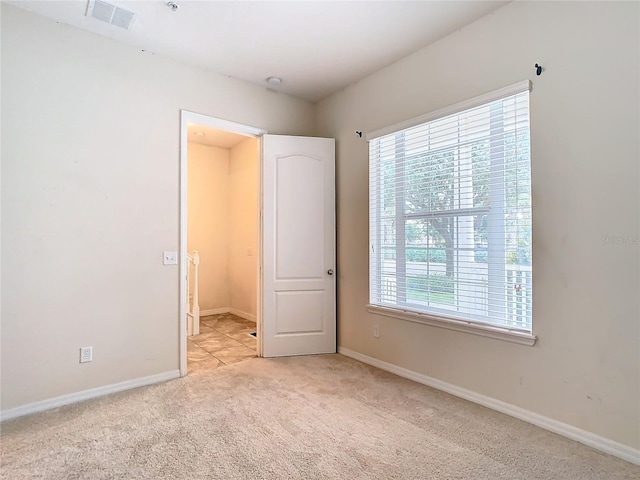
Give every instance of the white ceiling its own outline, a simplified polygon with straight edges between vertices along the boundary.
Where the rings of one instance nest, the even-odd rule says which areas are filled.
[[[275,90],[310,100],[315,102],[474,21],[507,3],[503,1],[209,1],[174,0],[180,8],[173,12],[166,4],[168,0],[150,1],[107,1],[138,14],[135,22],[129,31],[85,16],[88,0],[52,1],[19,1],[5,2],[41,15],[159,54],[199,66],[222,74],[266,87],[265,79],[270,76],[279,76],[284,80]]]
[[[189,142],[210,146],[229,149],[234,147],[249,137],[231,132],[220,130],[200,125],[188,124],[187,129],[187,138]]]

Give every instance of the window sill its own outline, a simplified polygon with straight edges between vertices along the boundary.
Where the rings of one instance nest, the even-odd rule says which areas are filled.
[[[534,335],[495,326],[484,325],[425,314],[404,310],[367,304],[367,312],[413,322],[478,335],[500,340],[529,346],[533,346],[538,338]]]

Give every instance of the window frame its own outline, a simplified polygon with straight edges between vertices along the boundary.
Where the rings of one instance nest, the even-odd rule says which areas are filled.
[[[431,307],[429,312],[412,309],[410,304],[405,298],[404,305],[389,305],[368,303],[366,307],[368,312],[380,315],[483,336],[530,346],[534,345],[537,339],[533,332],[533,324],[530,331],[498,325],[474,319],[467,320],[448,316],[446,311]],[[366,137],[368,142],[391,134],[402,135],[406,129],[431,122],[447,116],[453,115],[531,90],[531,82],[526,80],[421,116],[368,133]],[[405,222],[408,217],[404,211],[404,197],[396,195],[396,210],[395,214],[396,268],[402,270],[396,276],[401,278],[396,287],[402,299],[402,291],[406,291],[406,264],[405,252],[406,248]],[[376,253],[379,257],[378,265],[374,265],[369,256],[369,299],[372,298],[372,278],[382,274],[373,267],[380,267],[382,260],[382,247]],[[483,208],[475,207],[468,209],[468,215],[489,214],[489,211],[483,213]],[[454,218],[458,218],[465,209],[454,209],[447,212]],[[369,230],[370,250],[374,247],[371,229]],[[419,218],[435,215],[432,213],[411,215]],[[495,175],[490,169],[490,182],[495,181]],[[395,178],[403,178],[400,172],[395,171]],[[500,180],[504,180],[504,170],[498,176]],[[401,139],[395,143],[402,148],[403,143]],[[377,221],[374,227],[380,229],[381,222]],[[369,188],[373,188],[372,178],[369,178]],[[377,239],[381,238],[380,230],[377,231]],[[403,162],[407,159],[402,151]],[[383,281],[378,281],[376,285],[381,286]],[[503,282],[499,287],[504,290]],[[460,181],[456,174],[455,181]],[[490,263],[487,268],[492,268]],[[379,186],[377,179],[375,184]],[[504,193],[502,199],[504,204]]]

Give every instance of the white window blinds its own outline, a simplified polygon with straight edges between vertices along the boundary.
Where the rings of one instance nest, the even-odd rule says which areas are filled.
[[[492,325],[530,333],[532,324],[531,223],[531,184],[529,122],[529,81],[516,85],[427,116],[429,120],[369,138],[370,176],[370,304],[395,308],[468,322]]]

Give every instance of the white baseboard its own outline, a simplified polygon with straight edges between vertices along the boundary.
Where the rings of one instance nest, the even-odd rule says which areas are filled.
[[[230,312],[228,307],[224,307],[222,308],[211,309],[205,310],[201,310],[200,313],[200,317],[212,315],[222,314]]]
[[[339,346],[338,353],[397,375],[464,399],[519,419],[617,457],[635,464],[640,465],[640,450],[567,424],[501,401],[413,371]]]
[[[252,322],[256,322],[256,315],[241,311],[234,308],[229,308],[229,313],[231,313],[242,318],[252,321]]]
[[[213,309],[205,310],[201,310],[200,313],[201,317],[205,316],[221,314],[227,313],[231,313],[237,316],[251,321],[256,322],[256,315],[241,311],[237,309],[230,307],[224,307],[222,308]]]
[[[83,401],[98,397],[139,387],[179,378],[180,374],[179,369],[158,374],[139,378],[118,383],[64,395],[45,400],[32,403],[6,410],[0,411],[0,422],[66,405]]]

